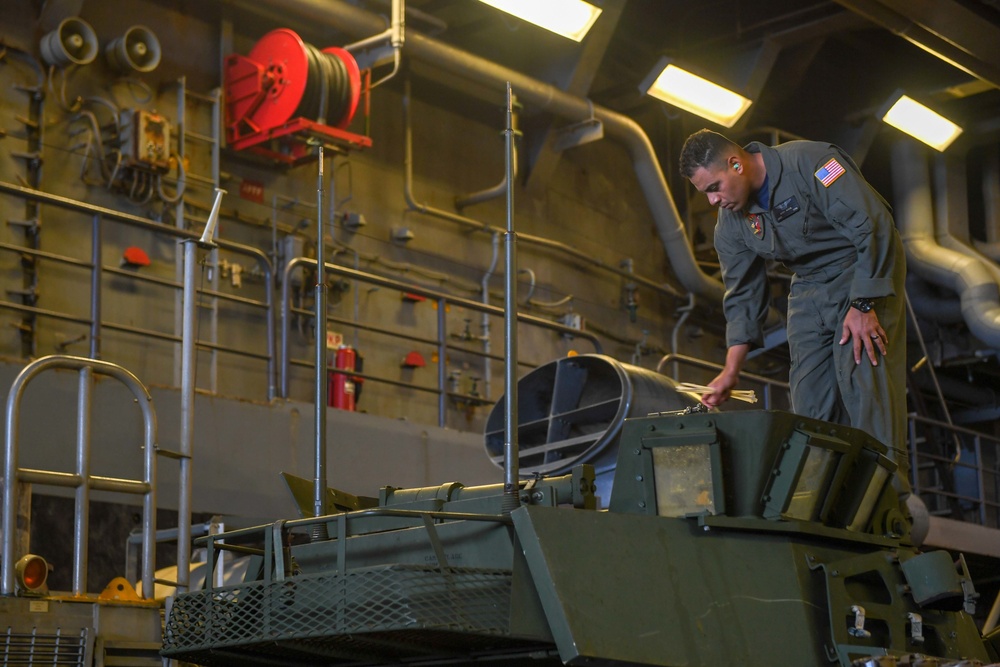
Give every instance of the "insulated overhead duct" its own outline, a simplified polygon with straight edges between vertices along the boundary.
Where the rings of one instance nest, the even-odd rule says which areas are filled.
[[[930,174],[926,153],[914,141],[906,140],[895,143],[892,150],[892,174],[898,225],[906,251],[909,268],[928,281],[953,290],[960,295],[962,315],[971,332],[983,342],[992,347],[1000,347],[1000,288],[990,272],[980,260],[941,246],[935,241],[934,210],[932,201]]]
[[[704,273],[698,265],[678,211],[669,191],[649,138],[638,123],[626,116],[599,106],[526,75],[408,30],[405,49],[407,56],[430,64],[453,75],[503,90],[508,81],[522,102],[570,120],[596,119],[603,123],[606,136],[623,144],[631,156],[636,174],[670,263],[678,279],[687,290],[715,303],[721,303],[725,289],[720,281]],[[294,14],[313,23],[324,24],[361,37],[385,30],[384,18],[357,8],[346,2],[327,0],[230,0],[248,11],[259,12],[263,6],[280,15]]]

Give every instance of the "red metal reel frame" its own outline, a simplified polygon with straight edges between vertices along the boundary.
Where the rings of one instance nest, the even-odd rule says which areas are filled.
[[[340,47],[330,47],[322,51],[338,58],[345,66],[350,86],[349,107],[333,127],[300,117],[292,118],[305,91],[308,78],[308,59],[305,44],[294,31],[282,28],[269,32],[253,48],[248,56],[232,55],[226,59],[225,74],[226,109],[226,132],[229,146],[235,150],[250,150],[269,159],[293,165],[313,158],[309,144],[314,139],[341,149],[371,147],[371,138],[345,131],[356,112],[361,94],[361,71],[352,55]]]

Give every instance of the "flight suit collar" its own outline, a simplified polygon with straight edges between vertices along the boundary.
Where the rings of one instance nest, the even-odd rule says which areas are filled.
[[[771,194],[770,199],[771,207],[765,210],[757,203],[756,196],[748,202],[747,209],[748,213],[761,213],[768,212],[773,206],[775,202],[774,194],[779,186],[782,173],[782,164],[777,152],[772,148],[758,142],[751,142],[743,148],[749,153],[759,153],[763,156],[768,185]]]

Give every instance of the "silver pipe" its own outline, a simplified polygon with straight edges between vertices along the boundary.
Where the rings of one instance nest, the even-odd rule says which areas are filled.
[[[90,335],[90,358],[99,359],[101,351],[101,319],[102,315],[101,302],[102,262],[102,220],[101,215],[93,215],[92,240],[91,302],[90,307],[91,312]]]
[[[197,354],[196,350],[197,290],[197,253],[201,241],[188,240],[184,242],[184,251],[181,346],[180,437],[179,441],[180,459],[178,510],[178,522],[181,535],[190,533],[192,483],[190,465],[193,449]],[[183,539],[178,539],[177,589],[182,592],[188,589],[190,573],[190,540],[186,545]]]
[[[455,197],[455,206],[459,211],[468,206],[476,204],[496,198],[504,195],[507,189],[508,177],[506,172],[500,182],[490,188],[464,195]],[[515,141],[513,156],[512,160],[513,166],[511,172],[514,179],[516,179],[518,172],[518,165],[517,142]],[[512,116],[515,136],[519,135],[518,126],[519,115],[515,112]],[[517,107],[517,100],[515,95],[512,100],[512,105],[515,110]]]
[[[89,521],[90,486],[86,483],[82,483],[76,488],[74,513],[73,572],[73,594],[79,596],[86,593],[88,564]],[[90,472],[91,443],[90,436],[93,377],[91,367],[87,366],[79,370],[77,428],[76,473],[82,480],[88,480]]]
[[[948,191],[948,169],[956,169],[954,160],[949,161],[942,155],[935,155],[932,164],[934,198],[938,206],[935,218],[935,240],[941,246],[979,260],[995,281],[1000,285],[1000,266],[996,265],[995,261],[965,241],[953,235],[948,227],[953,207],[949,206],[951,197]],[[964,213],[966,227],[968,224],[968,214],[967,207],[962,206],[959,210]],[[961,186],[961,197],[965,197],[966,188]],[[961,185],[966,186],[966,180],[963,172]]]
[[[58,472],[21,468],[18,473],[18,480],[25,483],[46,485],[60,487],[75,488],[82,484],[89,482],[91,489],[95,490],[142,495],[149,491],[149,484],[143,481],[107,477],[94,475],[90,475],[88,480],[75,473]]]
[[[182,592],[188,591],[190,580],[191,520],[193,486],[192,467],[194,428],[195,394],[197,383],[197,339],[198,301],[197,278],[198,253],[199,247],[210,250],[218,248],[214,240],[224,190],[215,187],[215,199],[200,240],[184,240],[183,288],[181,335],[181,379],[180,404],[178,519],[177,589]]]
[[[893,163],[892,175],[896,201],[898,227],[906,251],[908,266],[922,278],[955,291],[960,295],[963,317],[972,333],[989,346],[1000,347],[1000,287],[980,260],[941,246],[935,241],[934,218],[928,163],[924,151],[911,140],[902,140],[892,147]]]
[[[489,357],[491,350],[491,333],[490,318],[488,314],[484,312],[481,318],[481,324],[484,359],[483,378],[483,396],[491,398],[492,368],[492,363]],[[484,305],[489,305],[489,282],[493,275],[499,259],[499,233],[493,233],[491,243],[492,253],[490,265],[481,281],[481,300]]]
[[[416,201],[413,191],[413,171],[412,126],[410,119],[410,82],[408,78],[404,85],[403,109],[404,117],[404,198],[409,209],[421,213],[459,224],[472,230],[496,234],[500,231],[487,223],[441,209]],[[520,233],[519,242],[539,246],[574,258],[583,262],[637,282],[661,294],[678,297],[683,296],[668,284],[657,282],[645,277],[628,273],[619,267],[608,264],[593,256],[566,244],[547,238]]]
[[[215,198],[202,235],[199,242],[202,246],[213,245],[214,238],[219,216],[221,205],[221,200],[226,191],[217,187],[215,189]]]
[[[324,504],[326,493],[326,435],[328,392],[326,367],[327,299],[323,220],[324,146],[320,143],[317,147],[318,159],[317,182],[317,257],[315,299],[315,445],[314,516],[318,517],[324,514]],[[279,550],[282,546],[276,545]]]
[[[512,175],[514,139],[511,84],[508,80],[506,87],[506,115],[505,146],[507,185],[506,193],[507,225],[505,237],[505,392],[504,494],[502,501],[503,513],[507,514],[519,506],[519,469],[517,383],[517,362],[518,358],[517,335],[517,280],[516,235],[513,228],[514,200],[513,196],[514,182]]]
[[[403,0],[392,0],[390,12],[390,26],[381,32],[343,47],[346,51],[353,52],[362,51],[378,45],[385,40],[393,47],[398,63],[399,51],[405,40],[405,9]]]

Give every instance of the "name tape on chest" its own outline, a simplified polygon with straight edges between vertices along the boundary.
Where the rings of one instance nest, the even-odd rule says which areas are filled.
[[[832,158],[814,173],[815,177],[822,183],[824,187],[828,187],[846,172],[844,167],[838,162],[836,158]]]

